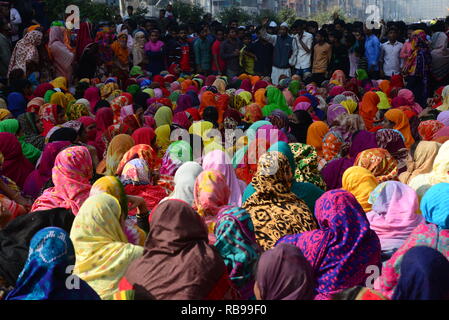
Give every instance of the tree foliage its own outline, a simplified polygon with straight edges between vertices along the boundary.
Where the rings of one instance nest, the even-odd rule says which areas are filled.
[[[246,24],[250,21],[252,21],[252,16],[248,13],[239,7],[233,6],[232,7],[226,8],[225,8],[218,14],[218,18],[222,23],[226,25],[230,23],[230,21],[235,20],[237,20],[239,24]]]
[[[279,23],[278,16],[275,12],[269,9],[264,9],[260,10],[258,15],[255,17],[254,22],[256,25],[260,25],[261,24],[263,19],[265,18],[269,18],[269,21],[274,21],[277,23]]]
[[[295,21],[297,18],[296,11],[293,9],[286,7],[288,8],[283,8],[283,9],[279,11],[278,15],[277,15],[279,23],[287,22],[289,26],[293,26],[292,25]]]
[[[332,23],[337,17],[345,21],[346,22],[350,22],[353,20],[346,16],[345,12],[341,8],[337,7],[332,7],[334,8],[329,8],[328,10],[320,12],[309,17],[309,20],[317,21],[320,25]]]
[[[173,9],[174,15],[181,23],[186,24],[195,23],[195,24],[200,22],[205,14],[206,13],[202,7],[198,5],[185,2],[179,0],[173,1]]]

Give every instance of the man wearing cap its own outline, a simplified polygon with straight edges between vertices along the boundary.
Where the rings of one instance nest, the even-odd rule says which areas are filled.
[[[276,22],[272,21],[271,21],[268,26],[267,31],[268,33],[272,35],[276,35],[277,33],[277,28],[278,26]]]
[[[287,77],[291,77],[291,69],[289,60],[293,53],[293,39],[288,33],[288,25],[286,22],[282,23],[279,29],[278,35],[271,35],[267,33],[266,26],[268,22],[268,19],[264,19],[261,30],[260,29],[259,36],[274,45],[273,59],[272,76],[271,74],[272,81],[274,85],[279,85],[279,76],[286,75]]]

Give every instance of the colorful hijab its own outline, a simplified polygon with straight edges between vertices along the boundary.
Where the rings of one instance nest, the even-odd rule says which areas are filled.
[[[318,200],[315,209],[315,214],[320,229],[282,238],[277,244],[286,243],[291,243],[300,249],[312,267],[318,284],[315,290],[315,300],[329,299],[333,294],[357,285],[364,285],[369,274],[365,272],[368,266],[375,266],[380,267],[380,253],[381,249],[378,237],[371,229],[363,209],[352,194],[343,190],[334,190],[326,193]]]
[[[107,149],[106,160],[106,169],[105,174],[109,176],[113,176],[116,174],[119,164],[122,159],[124,154],[133,147],[135,143],[132,137],[128,135],[124,134],[119,134],[112,139]]]
[[[378,181],[374,175],[369,170],[362,167],[357,166],[353,166],[348,169],[344,172],[342,179],[342,189],[343,189],[353,194],[365,212],[371,211],[372,205],[368,202],[370,194],[378,185]]]
[[[242,299],[251,299],[254,295],[253,289],[254,287],[254,268],[260,255],[260,249],[256,241],[254,233],[254,227],[250,216],[245,210],[238,207],[234,207],[223,212],[217,217],[214,233],[216,238],[214,245],[217,249],[222,257],[228,269],[230,279],[239,290],[241,294]]]
[[[449,268],[449,263],[445,255],[432,248],[421,246],[412,248],[404,254],[400,269],[400,277],[392,298],[394,300],[447,300],[449,293],[449,276],[447,271]]]
[[[374,92],[370,91],[366,93],[365,93],[359,106],[359,113],[360,115],[363,119],[365,123],[367,130],[370,130],[374,127],[373,122],[375,118],[378,111],[378,109],[377,105],[379,104],[380,100],[379,96]],[[391,110],[386,113],[393,111],[394,110]]]
[[[194,208],[203,219],[208,227],[209,237],[209,241],[213,244],[215,240],[214,230],[217,216],[221,209],[229,204],[230,189],[226,183],[225,177],[219,171],[206,169],[200,173],[195,182],[194,189]]]
[[[363,150],[357,157],[353,165],[361,167],[368,169],[375,176],[379,183],[381,183],[390,180],[396,180],[398,176],[397,160],[393,158],[387,150],[379,148]]]
[[[93,169],[91,155],[86,147],[78,146],[65,149],[57,155],[54,166],[52,170],[52,179],[54,187],[45,190],[43,194],[35,201],[31,209],[31,212],[43,210],[48,210],[60,207],[70,209],[74,215],[77,215],[83,203],[89,196],[89,192],[91,187],[90,180],[93,175]]]
[[[257,172],[252,180],[252,184],[256,192],[246,200],[243,206],[251,215],[256,232],[256,238],[260,246],[267,250],[273,247],[276,241],[280,239],[283,235],[298,233],[315,229],[317,227],[315,219],[306,204],[290,191],[293,178],[293,174],[290,165],[289,161],[285,155],[276,151],[272,151],[264,154],[259,159]]]
[[[372,206],[372,211],[367,213],[367,217],[370,223],[370,228],[375,231],[379,238],[381,243],[382,251],[391,251],[401,247],[413,230],[423,221],[423,217],[417,213],[419,208],[418,201],[418,197],[415,191],[406,185],[396,181],[387,181],[377,186],[370,196],[368,201]]]
[[[8,295],[5,300],[101,300],[98,295],[87,283],[68,272],[75,263],[75,251],[71,240],[68,233],[62,229],[55,227],[48,227],[41,230],[34,235],[30,242],[28,258],[24,267],[16,282],[15,287]],[[80,286],[73,288],[69,287],[68,277],[75,277],[72,281]]]
[[[292,114],[291,110],[288,106],[285,97],[279,89],[275,87],[271,86],[269,88],[268,86],[266,93],[267,101],[267,105],[262,109],[263,115],[264,116],[266,117],[270,115],[274,110],[279,109],[283,111],[288,115]]]
[[[146,241],[143,256],[132,263],[126,271],[125,278],[131,286],[140,288],[140,293],[146,299],[156,299],[160,300],[175,299],[181,300],[200,299],[223,299],[229,288],[226,277],[226,267],[217,250],[208,244],[207,230],[202,220],[194,210],[184,201],[168,200],[160,204],[154,209],[150,223],[150,232]]]
[[[407,165],[407,171],[403,173],[399,177],[400,181],[405,184],[409,184],[412,179],[420,174],[424,174],[428,173],[432,171],[433,164],[441,146],[439,143],[431,141],[421,141],[417,146],[412,159]]]
[[[314,295],[313,291],[315,286],[313,271],[309,263],[300,250],[292,245],[282,243],[262,254],[257,265],[256,281],[260,292],[260,298],[264,300],[312,300]]]
[[[162,163],[161,167],[159,171],[160,174],[165,175],[174,176],[176,172],[183,163],[193,160],[193,153],[191,145],[187,141],[180,140],[170,144],[170,145],[162,159]]]
[[[392,129],[381,129],[376,132],[376,139],[378,148],[386,149],[398,162],[398,170],[400,174],[406,170],[408,155],[409,157],[409,152],[405,145],[405,140],[400,132],[396,130]]]
[[[21,145],[19,141],[15,135],[8,132],[0,133],[0,154],[3,154],[4,159],[3,164],[0,169],[1,175],[5,176],[15,182],[20,189],[22,189],[28,176],[34,169],[33,164],[24,156]]]
[[[311,146],[315,148],[316,151],[319,156],[322,156],[322,152],[323,142],[324,136],[329,132],[329,128],[327,124],[325,122],[321,121],[317,121],[312,124],[309,127],[307,131],[307,138],[306,143]]]
[[[391,299],[399,282],[402,275],[402,264],[405,254],[414,247],[429,247],[437,250],[444,255],[446,259],[448,258],[449,238],[449,210],[448,212],[449,187],[449,183],[439,183],[428,190],[421,201],[420,208],[425,221],[417,226],[404,243],[383,266],[381,276],[374,282],[374,288],[379,291],[385,296]],[[421,279],[416,278],[418,285]],[[443,278],[438,278],[439,281]]]
[[[401,132],[405,139],[405,143],[407,148],[410,148],[415,142],[415,141],[412,136],[409,121],[407,117],[403,111],[398,109],[393,109],[385,113],[385,118],[394,123],[394,129],[395,129]]]
[[[196,179],[203,170],[203,169],[197,162],[188,161],[181,165],[175,174],[174,178],[174,182],[175,186],[173,192],[166,198],[163,200],[176,199],[181,200],[193,206],[194,202],[194,187]]]
[[[232,165],[231,160],[227,154],[220,150],[215,150],[206,154],[203,160],[202,165],[204,170],[215,170],[222,173],[231,192],[229,200],[229,204],[236,206],[241,206],[242,202],[242,195],[245,188],[245,184],[240,180],[236,177],[235,171]]]
[[[118,289],[118,284],[132,261],[142,256],[143,252],[143,248],[129,243],[121,225],[120,220],[122,213],[121,206],[116,198],[108,194],[103,193],[89,197],[80,209],[80,214],[75,218],[70,235],[75,249],[76,257],[76,261],[74,269],[74,273],[89,284],[103,300],[110,300]]]
[[[27,195],[31,196],[33,199],[37,198],[40,194],[41,190],[47,182],[47,181],[51,179],[52,173],[52,169],[56,158],[59,153],[60,152],[71,144],[69,141],[58,141],[56,142],[48,143],[45,147],[43,151],[42,156],[39,163],[34,171],[28,176],[24,185],[23,192]]]
[[[294,156],[296,167],[294,174],[294,177],[297,182],[308,182],[313,184],[323,190],[326,190],[326,184],[323,179],[318,169],[318,155],[314,147],[307,144],[295,143],[288,144]]]
[[[423,141],[432,141],[434,138],[436,133],[441,129],[445,127],[445,125],[439,121],[435,120],[426,120],[428,121],[423,121],[419,124],[418,128],[418,132]]]

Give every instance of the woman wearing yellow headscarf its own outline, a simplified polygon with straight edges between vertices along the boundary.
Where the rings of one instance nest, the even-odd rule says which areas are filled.
[[[112,92],[119,89],[118,84],[114,82],[109,82],[102,87],[100,91],[101,97],[101,99],[107,99]]]
[[[61,92],[56,92],[51,96],[50,100],[50,104],[53,104],[58,105],[66,109],[67,106],[69,101],[68,100],[65,94]]]
[[[56,78],[52,81],[50,83],[54,88],[58,88],[62,89],[66,91],[68,90],[67,85],[67,79],[65,77],[61,76]]]
[[[347,109],[349,114],[354,114],[358,106],[357,102],[351,99],[348,99],[340,103],[343,106]]]
[[[251,93],[247,91],[242,91],[244,92],[239,93],[239,96],[245,101],[245,105],[246,105],[250,104],[252,99],[252,95]]]
[[[428,173],[418,175],[409,181],[408,185],[416,191],[420,199],[422,198],[429,188],[439,183],[449,183],[449,141],[442,144],[440,148],[436,157],[433,163],[432,170]]]
[[[155,130],[156,138],[156,144],[158,147],[158,156],[161,160],[163,158],[167,150],[171,143],[170,138],[171,131],[169,123],[164,125],[160,126]]]
[[[83,204],[74,220],[70,235],[72,241],[74,246],[76,257],[76,261],[73,273],[77,275],[91,286],[103,300],[110,300],[117,291],[119,282],[125,273],[131,262],[143,255],[143,247],[130,244],[122,228],[122,224],[125,218],[122,212],[121,207],[117,199],[110,195],[106,194],[99,194],[89,197]]]
[[[371,211],[372,205],[368,201],[369,197],[371,193],[377,186],[378,182],[374,175],[369,170],[362,167],[357,166],[353,166],[346,170],[343,175],[342,180],[342,189],[352,193],[356,198],[359,203],[365,212]]]
[[[205,133],[205,132],[213,128],[213,124],[211,122],[207,121],[199,121],[192,124],[189,129],[189,134],[194,134],[203,137]]]
[[[8,109],[5,109],[1,108],[0,111],[0,121],[8,119],[12,119],[13,117],[11,113]]]

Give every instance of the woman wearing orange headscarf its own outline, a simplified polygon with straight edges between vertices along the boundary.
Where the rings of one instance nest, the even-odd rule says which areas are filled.
[[[205,108],[210,106],[217,107],[216,95],[212,92],[210,91],[206,91],[202,94],[200,104],[200,110],[199,110],[201,117],[203,114],[203,112]]]
[[[266,94],[266,89],[262,88],[256,91],[254,95],[254,100],[256,104],[258,104],[262,109],[267,103],[266,104],[266,99],[265,92]]]
[[[365,93],[359,107],[359,113],[361,117],[362,117],[365,123],[367,130],[371,130],[373,127],[373,123],[375,118],[378,111],[377,105],[379,104],[380,100],[379,96],[374,92],[370,91],[370,92]]]
[[[192,86],[195,86],[195,84],[192,80],[188,79],[187,79],[182,82],[181,81],[181,85],[182,93],[184,94],[186,93],[188,88]]]
[[[406,115],[402,110],[397,109],[393,109],[388,111],[385,115],[384,127],[386,128],[393,129],[397,130],[401,132],[405,139],[405,144],[407,148],[410,148],[415,142],[412,136],[409,121]]]
[[[323,139],[325,135],[329,132],[329,128],[327,124],[325,122],[321,121],[317,121],[312,124],[309,127],[307,131],[307,138],[306,143],[309,145],[313,146],[316,150],[319,157],[323,157]]]
[[[114,74],[118,75],[122,88],[128,76],[129,64],[129,52],[127,44],[128,35],[122,32],[118,36],[117,40],[112,43],[111,48],[114,54],[114,59],[113,70]]]
[[[379,83],[379,87],[389,98],[390,96],[391,89],[390,85],[390,81],[388,80],[383,80]]]

